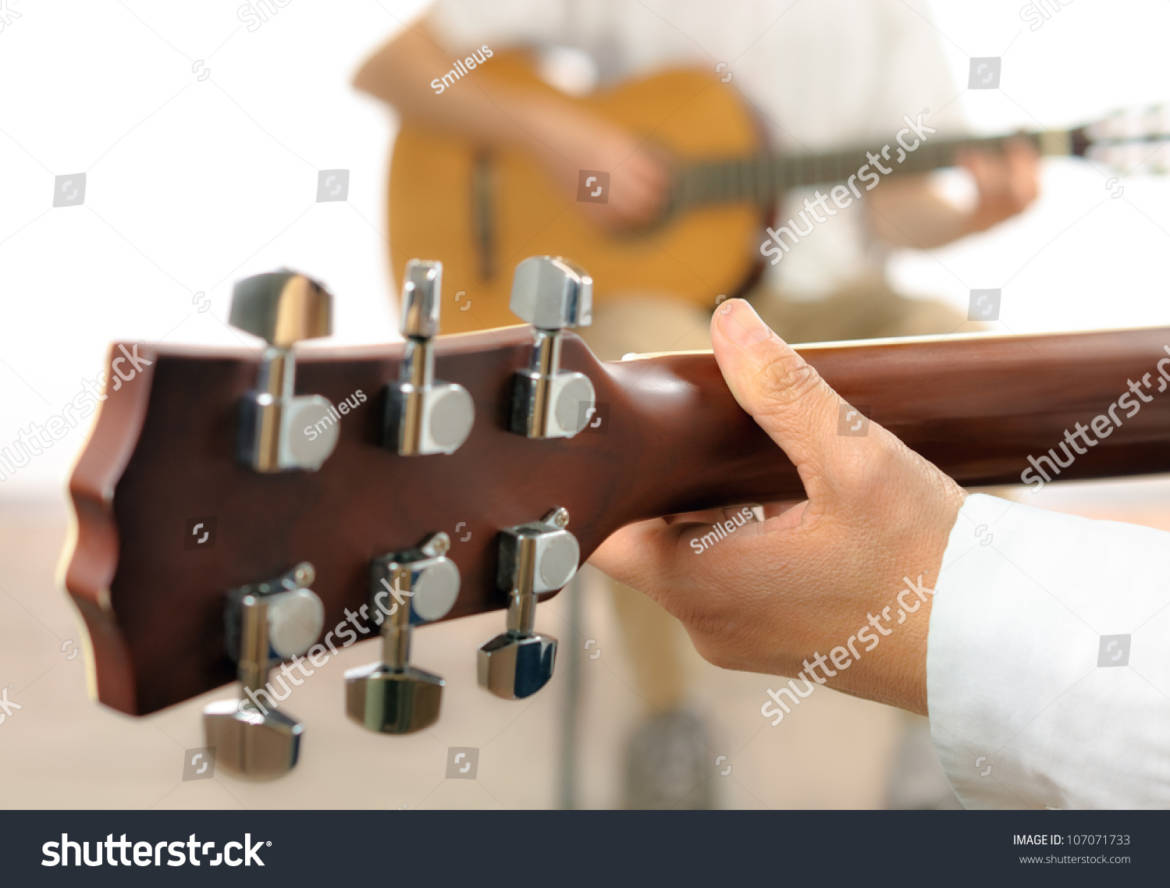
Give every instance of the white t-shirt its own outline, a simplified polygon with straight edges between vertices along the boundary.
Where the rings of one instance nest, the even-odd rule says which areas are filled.
[[[493,48],[563,46],[582,50],[594,60],[602,85],[671,66],[700,66],[732,73],[733,83],[757,109],[774,148],[813,151],[858,144],[882,147],[905,123],[928,108],[927,122],[942,134],[955,133],[962,125],[956,100],[959,91],[950,76],[938,35],[923,11],[916,12],[900,0],[734,0],[725,4],[706,0],[499,0],[439,0],[430,10],[428,24],[454,50],[487,44]],[[862,207],[856,204],[820,223],[772,270],[789,293],[824,293],[863,273],[882,270],[887,251],[867,238]],[[780,223],[797,214],[807,192],[790,194],[777,213]]]

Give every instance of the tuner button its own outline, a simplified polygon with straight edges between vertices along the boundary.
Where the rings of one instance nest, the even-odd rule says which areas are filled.
[[[560,590],[573,578],[579,565],[580,549],[576,538],[565,525],[557,523],[561,515],[567,516],[567,510],[557,509],[540,521],[506,530],[501,534],[499,546],[500,568],[497,579],[500,587],[509,591],[519,588],[523,593],[537,595]]]
[[[439,676],[411,666],[396,669],[380,663],[346,671],[346,708],[348,716],[369,730],[390,734],[412,733],[428,727],[438,720],[444,682]]]
[[[268,601],[269,642],[273,653],[280,659],[302,654],[317,641],[324,626],[325,614],[322,600],[310,588],[299,588],[294,590],[273,594]]]
[[[383,421],[383,442],[400,455],[409,456],[453,453],[464,443],[474,424],[474,405],[470,395],[461,385],[434,379],[434,338],[439,332],[441,262],[412,260],[407,265],[403,294],[402,332],[405,338],[403,359],[398,380],[388,384]]]
[[[558,590],[571,580],[578,568],[580,549],[575,536],[567,530],[569,515],[565,508],[555,508],[538,521],[508,529],[500,534],[497,585],[509,594],[506,631],[483,645],[477,652],[477,677],[480,685],[495,695],[508,699],[519,699],[529,696],[542,688],[553,675],[557,645],[556,638],[533,631],[537,594]]]
[[[302,340],[328,336],[331,331],[332,297],[322,285],[304,275],[287,270],[247,277],[234,286],[229,320],[233,326],[264,339],[268,345],[262,357],[255,388],[242,399],[237,444],[239,459],[259,473],[272,473],[291,470],[316,470],[332,454],[339,437],[332,402],[318,394],[296,395],[294,344]],[[310,426],[320,430],[311,437],[304,432]]]
[[[303,727],[300,722],[277,710],[268,680],[273,640],[269,634],[274,621],[269,607],[284,612],[274,622],[286,630],[293,615],[309,610],[302,592],[316,598],[302,586],[313,579],[314,569],[308,562],[304,562],[277,578],[231,590],[227,615],[229,647],[237,659],[241,693],[237,699],[212,702],[202,711],[206,745],[214,750],[216,761],[227,770],[252,779],[271,779],[287,773],[297,763]]]
[[[231,325],[264,339],[269,345],[279,349],[289,349],[298,341],[331,335],[332,296],[321,284],[302,274],[284,270],[248,277],[238,282],[233,289],[229,321]]]
[[[596,409],[596,396],[594,386],[588,377],[581,373],[563,372],[553,379],[554,395],[554,406],[552,419],[555,419],[555,426],[550,425],[550,431],[560,432],[559,436],[572,437],[585,428],[592,418]]]
[[[412,583],[412,591],[410,602],[412,622],[419,623],[435,621],[445,616],[454,605],[457,599],[460,586],[460,574],[455,564],[445,557],[441,557],[420,571]]]
[[[474,404],[470,394],[464,387],[454,384],[440,384],[430,389],[425,395],[423,440],[425,448],[432,452],[451,453],[458,449],[470,434],[474,421]]]
[[[535,327],[534,345],[528,368],[516,372],[513,379],[508,425],[510,431],[535,439],[569,438],[581,432],[595,411],[595,392],[592,382],[583,373],[560,369],[560,359],[564,327],[588,325],[591,321],[592,281],[588,273],[561,257],[535,256],[522,261],[516,268],[511,299],[512,311]]]
[[[442,266],[440,262],[414,259],[408,262],[403,290],[403,298],[401,332],[404,337],[428,339],[438,336],[439,326]]]
[[[382,733],[399,734],[418,731],[434,723],[438,718],[444,684],[443,678],[409,665],[412,624],[439,619],[449,611],[457,599],[460,583],[459,569],[446,555],[450,545],[449,537],[441,532],[428,536],[417,548],[387,554],[374,560],[371,566],[371,591],[376,613],[381,616],[382,661],[346,672],[346,710],[349,717],[368,729]]]
[[[591,322],[592,296],[592,278],[587,272],[562,257],[546,256],[535,256],[524,260],[516,267],[510,302],[511,312],[541,330],[559,330],[567,327],[588,326]]]
[[[506,633],[495,637],[478,650],[477,665],[477,677],[479,685],[497,696],[507,699],[522,699],[536,693],[550,680],[554,670],[558,639],[543,634],[518,635]]]
[[[203,719],[206,745],[213,749],[217,764],[241,776],[259,780],[276,778],[290,771],[297,764],[303,725],[275,709],[262,712],[248,701],[225,700],[212,703],[204,709]]]
[[[575,575],[579,563],[580,551],[576,538],[566,530],[561,530],[545,537],[538,549],[537,567],[541,583],[536,588],[536,592],[546,592],[562,589]]]

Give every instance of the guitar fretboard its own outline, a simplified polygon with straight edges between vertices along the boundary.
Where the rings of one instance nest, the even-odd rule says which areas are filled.
[[[927,172],[955,165],[957,156],[968,150],[1000,151],[1010,140],[1027,139],[1044,155],[1065,155],[1076,153],[1075,130],[1053,130],[1000,136],[923,141],[914,151],[907,151],[894,142],[883,150],[856,146],[827,152],[775,155],[765,154],[726,158],[713,158],[688,164],[677,173],[672,189],[671,208],[677,210],[717,203],[750,201],[765,205],[774,201],[779,193],[795,188],[848,182],[853,177],[852,191],[862,193],[875,187],[875,181],[890,175]]]

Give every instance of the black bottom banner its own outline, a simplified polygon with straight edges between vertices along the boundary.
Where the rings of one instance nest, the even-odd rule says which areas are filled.
[[[248,885],[362,882],[459,884],[555,885],[666,884],[728,886],[796,881],[833,886],[871,878],[908,884],[976,884],[998,878],[1011,885],[1170,885],[1170,812],[612,812],[286,811],[0,811],[0,885],[109,884],[191,885],[237,883]]]

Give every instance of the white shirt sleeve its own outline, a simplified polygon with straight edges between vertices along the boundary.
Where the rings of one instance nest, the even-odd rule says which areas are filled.
[[[427,19],[432,29],[455,50],[488,43],[495,49],[510,49],[526,45],[573,44],[574,8],[570,0],[542,0],[538,4],[528,0],[436,0],[428,10]]]
[[[951,532],[932,605],[927,658],[928,703],[933,741],[945,771],[964,806],[978,808],[1170,808],[1170,534],[1142,527],[1059,514],[977,493],[968,497]]]

